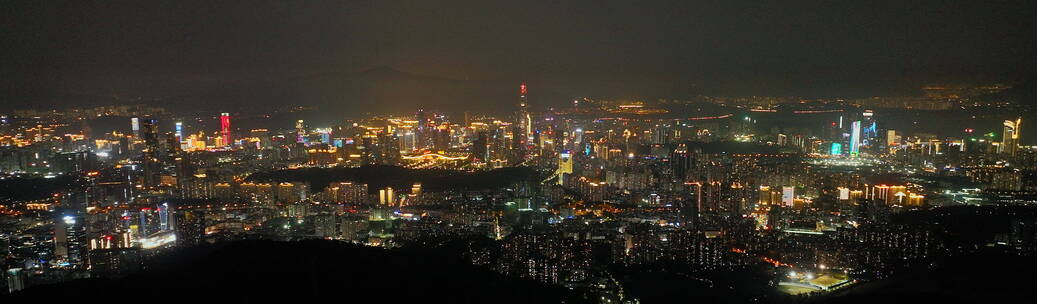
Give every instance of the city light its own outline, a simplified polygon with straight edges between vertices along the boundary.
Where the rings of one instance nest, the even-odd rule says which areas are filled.
[[[11,303],[67,303],[99,299],[138,302],[375,302],[480,303],[811,303],[941,301],[1028,303],[1031,281],[1004,278],[1037,272],[1037,143],[1029,117],[1037,113],[1035,64],[1037,19],[1025,1],[912,3],[772,1],[743,5],[674,1],[517,2],[503,1],[255,1],[150,3],[25,1],[5,5],[0,100],[0,297]]]

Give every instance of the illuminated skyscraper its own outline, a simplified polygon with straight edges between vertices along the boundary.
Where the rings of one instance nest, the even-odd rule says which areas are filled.
[[[556,179],[556,183],[559,185],[564,185],[567,176],[574,173],[573,167],[573,160],[571,152],[567,150],[560,153],[559,152],[558,167],[554,173],[543,181],[546,183],[552,179]]]
[[[83,266],[86,256],[86,224],[82,215],[74,211],[58,212],[59,217],[54,222],[54,256],[70,264],[70,266],[77,267]]]
[[[853,121],[851,124],[850,150],[850,156],[858,156],[859,152],[861,140],[861,121]]]
[[[570,151],[565,151],[559,154],[559,169],[558,167],[559,177],[558,184],[563,184],[564,177],[568,174],[573,174],[573,159]]]
[[[387,187],[387,188],[379,190],[379,201],[380,205],[387,206],[393,206],[395,203],[395,196],[394,191],[391,187]]]
[[[160,230],[165,231],[172,229],[172,224],[170,223],[169,210],[169,203],[163,203],[157,206],[159,217],[159,222]]]
[[[1004,122],[1003,137],[1001,145],[999,146],[1000,152],[1011,156],[1015,156],[1018,150],[1020,132],[1021,122],[1021,118],[1018,117],[1016,121],[1006,120]]]
[[[471,149],[472,161],[485,162],[490,159],[488,146],[489,142],[487,132],[481,131],[476,133],[476,137],[472,144]]]
[[[437,151],[444,151],[450,148],[450,132],[449,125],[446,124],[442,124],[430,130],[432,135],[433,143],[433,148]]]
[[[182,141],[183,139],[183,123],[179,121],[175,123],[175,134],[177,141]]]
[[[401,150],[409,152],[417,149],[417,134],[413,128],[409,126],[398,128],[396,133],[400,140]]]
[[[157,119],[146,119],[142,121],[142,136],[146,147],[142,155],[143,159],[142,164],[144,179],[144,187],[150,188],[158,185],[161,168],[161,163],[159,159],[161,151]]]
[[[680,202],[680,211],[681,221],[683,225],[694,227],[698,222],[698,218],[702,208],[702,190],[703,184],[699,182],[685,182],[683,187],[684,193]],[[694,186],[694,193],[693,195],[690,188]]]
[[[12,268],[7,270],[5,275],[7,280],[8,292],[11,293],[27,288],[28,278],[27,273],[24,269],[20,268]]]
[[[522,136],[521,141],[524,143],[529,143],[532,139],[533,129],[531,115],[528,110],[527,87],[525,83],[520,84],[520,96],[519,109],[517,117],[518,127]],[[520,136],[517,133],[516,136]]]
[[[221,122],[221,134],[223,141],[224,145],[230,145],[231,141],[230,124],[230,113],[222,113],[220,118]]]
[[[673,176],[676,180],[681,182],[686,181],[688,172],[694,165],[694,159],[690,156],[686,144],[679,144],[670,154],[670,163],[672,166],[672,170]]]
[[[304,143],[305,139],[305,133],[304,120],[299,120],[297,121],[296,126],[296,142],[299,143]]]
[[[185,139],[183,136],[183,123],[179,121],[175,123],[175,139],[181,150],[186,150],[189,148],[188,147],[185,143]]]
[[[143,133],[141,134],[144,140],[146,147],[152,152],[158,151],[159,141],[158,122],[154,119],[144,119],[141,126]]]
[[[781,201],[782,205],[788,207],[792,207],[794,203],[795,195],[794,196],[795,188],[796,187],[791,187],[785,186],[787,187],[782,187],[782,192]]]
[[[874,112],[870,110],[866,110],[862,113],[861,134],[859,145],[868,147],[875,143],[875,141],[879,136],[878,134],[877,123],[874,116]]]
[[[140,122],[139,118],[135,117],[134,117],[132,118],[131,119],[131,127],[134,137],[139,138],[140,136]]]
[[[332,129],[330,128],[319,128],[314,131],[320,135],[320,143],[325,144],[332,144],[331,137]]]
[[[770,187],[761,185],[758,191],[758,204],[762,206],[768,206],[773,204]]]
[[[838,199],[841,201],[845,201],[850,199],[850,189],[845,187],[839,187],[837,188],[838,194]]]

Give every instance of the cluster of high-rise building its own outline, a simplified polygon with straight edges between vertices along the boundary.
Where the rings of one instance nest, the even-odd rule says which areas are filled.
[[[713,98],[697,103],[666,101],[655,103],[578,99],[569,106],[546,111],[531,102],[531,89],[522,83],[514,106],[500,115],[465,113],[461,115],[422,109],[400,114],[345,119],[325,124],[302,119],[245,129],[231,113],[184,115],[147,107],[105,107],[63,115],[21,112],[0,117],[0,179],[70,179],[75,183],[0,201],[0,245],[7,291],[76,278],[121,276],[141,269],[153,255],[186,246],[257,238],[281,240],[323,239],[391,248],[436,239],[475,240],[464,254],[474,263],[503,274],[591,292],[605,301],[631,301],[606,265],[638,266],[670,264],[697,270],[751,272],[766,264],[774,280],[822,292],[861,280],[880,279],[887,270],[917,265],[951,250],[945,235],[929,226],[895,222],[896,215],[957,205],[1037,205],[1037,184],[1030,178],[1037,167],[1037,150],[1023,143],[1023,119],[1008,120],[982,136],[970,127],[959,133],[938,135],[898,126],[882,107],[867,103],[809,102],[793,98]],[[1033,231],[1021,229],[1000,241],[1022,254],[1037,255]],[[83,121],[90,117],[118,116],[124,127],[102,131]],[[817,283],[813,275],[826,276],[827,283]],[[240,113],[252,117],[269,117],[260,113]]]

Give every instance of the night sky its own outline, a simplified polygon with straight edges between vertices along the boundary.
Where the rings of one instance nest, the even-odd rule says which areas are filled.
[[[1029,77],[1035,69],[1037,15],[1033,1],[480,1],[3,1],[0,5],[0,104],[25,105],[46,100],[60,104],[73,99],[154,97],[199,100],[268,99],[272,102],[290,101],[393,98],[424,99],[423,93],[468,102],[514,104],[509,96],[520,81],[526,81],[544,99],[563,99],[582,96],[613,98],[683,98],[697,94],[736,95],[860,96],[913,93],[920,84],[997,81],[1010,82]],[[357,77],[369,82],[407,81],[384,91],[406,91],[400,95],[346,93],[342,91],[371,89],[372,84],[357,85]],[[457,93],[478,86],[478,93]],[[498,101],[489,99],[499,93],[505,95]],[[446,84],[450,89],[427,89]]]

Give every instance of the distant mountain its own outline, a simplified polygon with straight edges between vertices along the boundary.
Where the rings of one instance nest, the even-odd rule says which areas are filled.
[[[318,106],[323,111],[354,115],[369,112],[411,113],[419,107],[457,113],[464,111],[487,112],[501,114],[511,113],[517,106],[519,80],[463,80],[411,73],[386,66],[377,66],[357,71],[341,71],[296,75],[269,75],[255,74],[231,76],[227,80],[217,76],[208,77],[194,76],[157,76],[127,84],[128,88],[114,89],[101,86],[87,80],[74,83],[74,87],[41,89],[33,91],[20,90],[18,95],[4,99],[15,108],[35,108],[48,109],[54,106],[90,107],[106,105],[143,103],[166,107],[173,110],[222,111],[248,111],[286,105]],[[575,96],[570,93],[561,93],[532,83],[529,98],[534,109],[564,104]]]
[[[1018,104],[1037,105],[1037,79],[1027,79],[1027,80],[1016,84],[1005,90],[995,93],[978,96],[976,99],[982,101],[1010,101]]]
[[[223,102],[230,102],[242,107],[259,105],[294,104],[320,106],[323,110],[354,114],[369,112],[409,113],[420,107],[458,113],[462,111],[488,112],[502,114],[511,112],[517,103],[519,82],[512,82],[477,80],[461,80],[415,74],[384,66],[354,72],[336,72],[305,75],[258,83],[244,83],[232,86],[215,87],[194,96],[199,100],[219,100]],[[570,100],[571,96],[534,88],[529,96],[535,108]]]
[[[341,110],[388,112],[412,111],[418,107],[422,107],[456,112],[469,110],[483,112],[510,113],[518,102],[518,90],[519,82],[511,82],[476,80],[459,80],[413,74],[383,66],[355,73],[345,73],[325,75],[319,77],[300,80],[290,84],[295,96],[309,99],[317,104],[328,105]],[[535,106],[539,107],[569,99],[570,97],[544,90],[533,89],[530,98]]]
[[[1037,142],[1037,131],[1034,127],[1037,120],[1037,86],[1037,78],[1029,78],[1024,81],[1015,84],[1010,88],[1000,92],[978,96],[974,99],[984,102],[1000,102],[1007,101],[1019,105],[1023,105],[1018,112],[1011,112],[1005,111],[1001,116],[1005,119],[1013,119],[1017,117],[1022,118],[1023,122],[1021,132],[1021,143],[1028,145]],[[993,126],[1000,128],[999,124]]]

